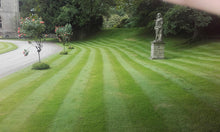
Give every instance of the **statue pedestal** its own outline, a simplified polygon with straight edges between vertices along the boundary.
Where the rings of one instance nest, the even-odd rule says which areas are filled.
[[[165,44],[164,42],[151,42],[151,55],[150,59],[164,59],[165,58],[164,54]]]

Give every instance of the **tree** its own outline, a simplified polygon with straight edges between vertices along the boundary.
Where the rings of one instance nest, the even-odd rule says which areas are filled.
[[[56,33],[56,35],[60,42],[62,42],[63,46],[63,52],[61,53],[66,54],[68,53],[65,51],[65,47],[66,43],[70,41],[70,38],[72,34],[72,26],[69,24],[67,24],[63,27],[64,26],[60,27],[56,27],[55,31]]]
[[[199,35],[201,29],[207,26],[212,21],[212,17],[208,14],[201,11],[196,10],[186,7],[178,6],[176,6],[168,10],[164,17],[164,32],[166,35],[170,34],[177,35],[175,34],[186,33],[191,33],[192,35],[191,39],[192,41],[196,40]]]
[[[108,10],[111,4],[113,4],[111,0],[72,0],[71,2],[60,8],[62,10],[61,11],[57,19],[57,24],[59,25],[63,25],[66,23],[70,23],[72,26],[73,31],[73,35],[75,39],[79,39],[84,37],[90,34],[100,30],[102,26],[103,22],[103,16],[107,15],[108,14]]]
[[[18,28],[19,37],[25,36],[34,40],[35,44],[36,45],[34,45],[37,50],[38,53],[39,63],[41,62],[40,55],[40,54],[42,47],[43,39],[45,36],[44,34],[45,30],[45,26],[44,22],[41,18],[36,15],[32,15],[31,17],[23,18],[22,17],[20,21],[21,27],[22,28]],[[31,41],[28,42],[32,43]]]

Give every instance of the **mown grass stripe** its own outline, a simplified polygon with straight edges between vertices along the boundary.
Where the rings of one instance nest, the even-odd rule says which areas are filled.
[[[123,48],[126,49],[130,50],[138,54],[139,55],[143,56],[144,57],[149,58],[150,53],[148,52],[150,51],[146,50],[143,52],[142,53],[143,50],[139,52],[140,51],[134,50],[133,46],[132,48],[128,46],[123,45],[119,45],[115,44],[114,45],[115,46],[118,46]],[[185,63],[187,63],[187,61],[189,62],[189,60],[187,60],[185,59],[190,59],[188,58],[180,58],[185,60],[182,61],[180,62]],[[216,65],[216,62],[214,61],[215,62],[211,61],[212,62],[214,63],[210,64],[209,65],[209,69],[210,67],[210,66],[213,67],[213,66],[210,65],[214,64]],[[202,67],[207,67],[207,65],[199,65],[197,66],[201,67],[204,66]],[[108,45],[107,42],[106,43],[102,43],[105,44],[107,46]],[[195,59],[191,61],[195,62]],[[196,59],[196,61],[198,61],[198,59]],[[167,53],[170,54],[170,53],[171,52]],[[209,60],[208,62],[210,63],[210,62]],[[216,69],[216,66],[214,68]],[[101,42],[96,42],[99,43]],[[168,57],[171,58],[173,57]],[[113,45],[111,45],[112,47]],[[143,47],[142,49],[144,49]],[[207,60],[206,62],[207,64]]]
[[[1,47],[0,48],[0,54],[1,54],[14,50],[18,48],[17,46],[12,43],[4,42],[0,42]]]
[[[187,55],[183,53],[182,52],[181,57],[190,58],[192,58],[197,60],[197,59],[205,61],[220,61],[220,60],[215,58],[216,59],[208,57],[204,57],[196,56],[191,54],[190,56],[189,53]],[[127,43],[123,43],[123,45],[127,45],[128,47],[128,44],[130,48],[131,46],[133,50],[134,48],[142,51],[145,52],[149,53],[150,52],[150,48],[149,44],[146,44],[146,47],[144,47],[141,45],[130,44],[128,41]],[[166,48],[165,53],[167,54],[171,54],[175,56],[180,56],[179,53],[180,52],[174,52],[168,49],[168,51]],[[116,40],[112,39],[108,39],[108,41],[114,42],[114,45],[118,45],[118,42]],[[147,49],[149,50],[144,51],[144,49],[148,48]],[[120,43],[121,45],[121,40]]]
[[[53,123],[50,128],[49,131],[53,132],[68,131],[73,131],[77,125],[77,120],[79,117],[77,116],[80,112],[79,108],[82,101],[82,94],[85,88],[90,76],[91,68],[94,64],[95,60],[95,52],[92,48],[91,51],[90,56],[86,64],[83,68],[80,73],[75,80],[73,84],[68,93],[63,101],[63,103],[60,107],[53,121]]]
[[[107,114],[106,121],[108,125],[106,126],[108,126],[107,130],[111,132],[134,131],[134,130],[132,127],[128,128],[128,126],[132,126],[131,120],[129,116],[129,113],[126,107],[123,99],[120,95],[118,80],[116,77],[115,72],[113,69],[108,56],[103,48],[100,48],[103,58],[104,68],[103,66],[104,88],[104,97],[106,108]]]
[[[20,80],[17,78],[18,81],[13,83],[14,84],[8,85],[7,83],[1,84],[0,89],[0,102],[6,98],[14,93],[21,88],[22,88],[30,84],[31,83],[35,83],[33,82],[37,80],[36,79],[42,76],[44,76],[44,75],[46,71],[37,71],[39,72],[32,70],[32,75],[30,76],[29,74],[25,76],[22,77],[24,78]],[[60,64],[67,59],[69,58],[66,57],[58,58],[56,57],[57,60],[53,59],[51,60],[55,62],[51,62],[50,66],[53,68],[53,66],[59,65]],[[4,85],[5,84],[7,85]]]
[[[80,109],[80,113],[78,113],[77,117],[78,117],[76,126],[74,126],[74,131],[92,131],[96,132],[100,131],[104,131],[106,130],[106,126],[105,117],[106,117],[103,93],[104,92],[103,85],[103,65],[102,56],[99,50],[90,46],[87,46],[93,49],[95,49],[96,54],[95,57],[95,61],[92,67],[91,66],[91,71],[89,79],[84,90],[82,94],[82,101],[79,108]]]
[[[118,59],[118,55],[117,58],[112,52],[108,51],[108,54],[110,54],[110,59],[116,74],[117,79],[118,77],[120,88],[121,93],[122,91],[122,98],[123,96],[125,101],[126,99],[126,105],[129,111],[129,115],[132,122],[132,126],[131,127],[136,131],[146,131],[150,130],[155,131],[166,130],[166,126],[164,124],[163,120],[154,109],[149,99],[143,91],[142,89],[133,78],[132,75],[134,71],[129,71],[132,70],[127,67],[128,65],[123,64],[120,59],[119,61]],[[126,80],[122,79],[124,78],[128,78]],[[160,124],[159,128],[158,124]],[[129,129],[130,127],[126,128]]]
[[[37,132],[48,131],[53,121],[53,120],[57,113],[64,100],[70,89],[74,81],[77,77],[85,64],[87,63],[90,51],[88,51],[82,58],[77,65],[73,65],[71,68],[69,73],[61,80],[59,82],[54,88],[54,90],[50,92],[50,93],[48,96],[42,103],[35,111],[25,122],[22,126],[20,130],[25,130],[33,132],[35,131]]]
[[[198,65],[193,68],[193,69],[189,69],[189,71],[192,71],[193,70],[193,74],[194,72],[197,76],[198,72],[197,74],[196,71],[201,71],[197,68],[201,68],[200,67],[204,69],[205,70],[202,74],[206,74],[204,72],[211,71],[213,71],[213,69],[206,69],[206,70],[203,68],[208,66],[207,65],[203,66],[205,65],[199,65],[198,63]],[[149,59],[149,55],[148,55],[145,53],[141,53],[137,51],[131,50],[130,49],[132,48],[124,48],[127,49],[141,56],[147,58],[145,59]],[[195,60],[189,61],[190,60],[185,60],[185,59],[180,62],[183,64],[189,64],[189,62],[195,62]],[[216,63],[215,63],[215,65],[218,65]],[[209,73],[210,72],[206,73],[209,74]],[[215,67],[216,70],[216,66],[215,66]],[[173,61],[172,59],[171,61]],[[210,64],[209,67],[210,68]]]
[[[4,44],[0,43],[0,49],[2,49],[6,46]]]
[[[220,128],[220,108],[219,85],[186,71],[183,69],[175,68],[172,63],[178,66],[192,70],[200,75],[206,75],[217,80],[219,77],[218,61],[205,61],[201,59],[197,59],[197,57],[202,57],[214,59],[220,59],[217,57],[206,56],[207,54],[218,56],[219,42],[208,43],[204,43],[205,45],[200,46],[178,45],[182,41],[179,39],[167,39],[166,51],[176,52],[176,55],[166,52],[167,60],[150,60],[149,57],[151,37],[140,36],[135,30],[135,35],[132,29],[121,30],[115,34],[116,31],[105,32],[106,34],[87,39],[89,41],[80,41],[74,42],[76,50],[80,49],[87,50],[77,65],[70,67],[69,73],[60,79],[54,87],[43,100],[24,121],[18,128],[14,123],[15,131],[50,131],[64,101],[84,67],[88,63],[88,59],[91,54],[90,49],[95,51],[94,63],[91,67],[89,75],[85,75],[88,81],[83,84],[83,90],[76,88],[71,91],[75,92],[81,90],[80,94],[75,93],[71,104],[75,103],[72,115],[73,120],[69,118],[69,122],[65,123],[70,125],[68,130],[77,131],[173,131],[218,131]],[[43,84],[49,80],[73,60],[75,56],[69,55],[61,57],[67,59],[51,69],[46,71],[42,76],[36,78],[36,80],[31,82],[27,80],[27,85],[19,86],[21,88],[0,102],[0,122],[5,119],[22,104],[27,97]],[[14,74],[6,78],[15,79],[7,82],[1,79],[0,83],[6,87],[0,87],[0,91],[26,78],[33,75],[28,72]],[[109,62],[107,66],[112,73],[105,73],[105,62],[103,53],[105,54]],[[150,126],[147,122],[154,119],[154,117],[162,122],[163,127],[157,122]],[[156,113],[149,116],[145,112],[150,107]],[[108,79],[112,78],[115,80],[107,82],[109,86],[105,86],[105,74]],[[107,89],[111,93],[115,92],[115,96],[105,94]],[[158,61],[171,63],[171,66],[163,63],[158,63]],[[184,57],[182,55],[194,56],[194,58]],[[107,104],[107,98],[109,98],[109,107]],[[110,125],[116,124],[116,129]],[[17,81],[15,75],[24,75],[20,77],[17,76]],[[196,52],[191,54],[189,50]],[[115,82],[117,87],[111,84]],[[114,42],[107,40],[111,38]],[[108,119],[112,119],[112,124]],[[199,65],[200,62],[205,65]],[[99,49],[102,51],[100,55]],[[114,106],[117,104],[122,106]],[[111,116],[108,112],[112,112]],[[66,117],[65,113],[61,113]],[[117,100],[121,101],[118,104]],[[206,47],[209,49],[202,49]],[[154,127],[159,126],[159,128]]]
[[[188,71],[192,73],[192,72],[196,75],[200,74],[196,72],[198,69],[198,67],[195,67],[195,69],[189,69],[184,71]],[[147,60],[149,58],[149,56],[145,54],[147,53],[142,53],[132,50],[139,55],[144,56],[142,57],[146,57]],[[212,79],[207,78],[207,77],[202,75],[201,77],[203,77],[207,79],[212,80]],[[124,48],[127,49],[132,49],[130,48]],[[201,66],[202,65],[198,66],[201,67]],[[214,80],[216,80],[215,77]],[[214,81],[217,82],[219,81]],[[184,61],[183,63],[185,63]],[[202,74],[204,74],[203,72]],[[208,72],[207,74],[209,74]],[[172,60],[171,59],[171,61],[172,61]],[[182,68],[182,70],[183,70],[183,69]],[[206,71],[207,71],[207,70],[206,69]],[[217,80],[218,80],[218,79],[217,78]]]
[[[53,76],[61,69],[72,60],[75,56],[75,55],[73,57],[69,56],[70,57],[63,57],[68,59],[63,59],[66,61],[62,61],[62,63],[58,66],[60,67],[54,67],[54,69],[52,69],[56,72],[51,71],[51,69],[46,71],[40,71],[46,73],[41,76],[41,77],[36,79],[35,81],[31,82],[24,82],[26,83],[25,87],[20,88],[19,91],[16,92],[7,98],[2,101],[1,104],[0,111],[1,115],[0,117],[0,121],[7,117],[7,115],[8,115],[17,107],[25,100],[27,96],[33,92],[36,88],[40,87],[40,85],[47,81],[49,79]],[[79,52],[82,50],[76,51],[75,54]],[[60,60],[55,61],[56,62]],[[40,72],[39,70],[38,72]]]
[[[186,67],[177,66],[179,67],[177,68],[181,68],[181,70],[187,71],[192,73],[197,76],[203,77],[203,78],[211,80],[209,81],[214,81],[214,83],[218,83],[219,82],[217,78],[215,78],[219,76],[217,74],[216,77],[212,78],[209,78],[209,76],[204,76],[207,75],[211,74],[208,72],[210,70],[204,70],[207,72],[206,75],[204,72],[201,74],[205,74],[205,75],[200,75],[201,72],[197,73],[199,72],[195,72],[199,70],[198,67],[195,67],[193,70],[191,66],[191,68],[187,70]],[[146,59],[150,58],[145,56],[147,55],[138,52],[136,51],[134,52],[142,56],[148,58]],[[100,44],[103,45],[103,43]],[[111,45],[110,45],[111,47],[113,46]],[[101,42],[96,42],[99,43]],[[128,49],[130,48],[125,48]]]
[[[213,82],[214,83],[218,84],[219,83],[218,79],[219,80],[218,78],[210,78],[209,76],[205,76],[204,74],[206,73],[202,72],[204,73],[198,72],[196,72],[198,68],[199,67],[195,67],[195,69],[192,69],[192,66],[191,69],[184,67],[183,67],[179,65],[174,64],[176,63],[168,64],[171,63],[172,59],[171,61],[168,62],[170,63],[166,62],[167,65],[172,66],[179,69],[186,71],[184,72],[189,72],[195,74],[193,75],[199,76],[205,79],[209,79],[208,80]],[[136,51],[133,51],[136,53],[144,57],[146,57],[146,59],[150,58],[144,54],[140,53]],[[165,61],[159,61],[157,62],[164,63],[165,63]],[[209,74],[208,72],[206,75]],[[128,49],[130,48],[125,48]],[[199,75],[202,74],[203,74],[203,75]]]
[[[200,56],[209,57],[214,59],[219,58],[219,55],[214,54],[207,52],[209,53],[200,51],[190,50],[186,50],[182,53],[190,54],[189,53],[193,55],[194,55],[198,56],[196,55]]]
[[[218,100],[219,100],[218,98],[216,88],[214,92],[210,90],[205,92],[201,91],[198,91],[198,86],[195,84],[189,83],[189,82],[185,80],[187,77],[184,78],[179,78],[181,77],[180,75],[177,79],[177,74],[176,76],[173,71],[173,75],[170,71],[169,73],[169,65],[166,69],[166,67],[157,66],[159,65],[154,62],[156,61],[144,60],[143,60],[132,55],[126,51],[122,49],[118,49],[121,51],[125,54],[126,54],[128,58],[129,58],[138,64],[140,64],[146,68],[150,69],[155,72],[161,75],[182,87],[184,89],[188,91],[193,93],[195,96],[201,98],[203,102],[207,102],[205,103],[213,108],[218,110],[220,105]],[[204,87],[206,90],[206,87],[201,85],[200,87]],[[209,97],[209,94],[213,95]],[[213,88],[215,87],[217,86],[213,86]],[[174,69],[171,70],[174,71]],[[192,77],[188,77],[189,78],[191,78]],[[205,83],[207,83],[206,80]],[[207,97],[208,99],[208,100],[206,99]],[[210,83],[209,85],[211,85]]]
[[[177,99],[174,95],[175,100],[178,101],[176,100],[180,101],[180,102],[175,105],[179,105],[182,101],[180,100],[184,99],[184,101],[188,103],[188,105],[184,105],[183,109],[186,111],[185,114],[186,115],[189,117],[190,117],[192,113],[194,116],[195,117],[189,120],[200,120],[199,123],[205,125],[205,124],[209,126],[209,129],[208,127],[204,127],[204,129],[208,129],[206,130],[212,129],[214,130],[219,127],[217,126],[216,126],[220,121],[216,116],[219,116],[220,114],[220,113],[211,108],[205,109],[202,110],[202,111],[206,110],[206,112],[210,114],[209,115],[208,117],[206,115],[206,113],[201,113],[199,111],[201,110],[199,109],[197,108],[205,108],[209,105],[203,103],[199,100],[189,93],[184,91],[181,89],[176,89],[174,86],[175,90],[173,90],[173,94],[171,91],[168,95],[177,94],[178,96],[178,93],[180,97],[182,96],[182,98],[181,98],[177,97]],[[202,130],[204,130],[200,128],[201,126],[192,122],[189,124],[194,124],[190,126],[190,130],[191,129],[195,127],[197,129]],[[195,111],[191,111],[190,107],[192,107],[191,104],[193,101],[195,106]],[[210,118],[208,120],[212,118],[214,119],[215,117],[215,121],[211,122],[207,122],[206,119],[207,118]],[[119,59],[120,59],[121,64],[123,60],[121,59],[119,54],[116,54],[118,60]],[[139,76],[133,72],[132,75],[134,75],[134,77],[135,77]],[[186,97],[191,99],[190,100],[186,100],[185,96]],[[138,77],[137,81],[142,82],[139,81],[140,77]],[[197,112],[200,113],[200,114],[198,117]],[[110,51],[114,52],[113,50]],[[217,123],[215,122],[216,120],[217,122]],[[172,100],[174,100],[173,98]]]
[[[22,104],[18,106],[15,110],[2,121],[0,125],[0,130],[7,131],[14,131],[18,129],[25,121],[35,110],[38,106],[48,95],[53,89],[60,80],[68,74],[70,68],[78,63],[85,52],[85,50],[79,54],[67,65],[55,75],[49,79],[41,85],[36,89],[35,89],[33,93],[28,96],[22,103]],[[14,127],[15,125],[16,123],[16,127]],[[23,114],[24,113],[26,114]]]
[[[118,43],[118,41],[113,39],[103,40],[105,39],[98,41],[96,41],[100,43],[101,42],[105,43],[109,43],[109,41],[111,41],[111,45],[113,45],[121,47],[134,49],[144,53],[150,53],[150,50],[148,48],[148,44],[147,43],[144,45],[136,44],[136,42],[121,42],[121,39],[119,42],[121,43]]]
[[[219,115],[216,113],[216,111],[213,112],[214,113],[214,116],[216,114]],[[134,58],[132,60],[136,60]],[[207,103],[203,105],[207,105]],[[198,101],[195,101],[195,102],[198,102]],[[213,110],[210,110],[210,111],[213,111]],[[210,123],[211,125],[212,123]],[[158,72],[161,73],[161,72]],[[204,95],[203,98],[204,98]],[[180,118],[180,119],[183,117]],[[213,114],[212,115],[213,116]],[[210,117],[212,117],[210,116]],[[173,122],[173,123],[175,123]],[[185,128],[183,127],[183,128]],[[120,49],[121,50],[121,49]],[[118,55],[117,56],[118,56]],[[155,85],[155,84],[154,84]],[[212,104],[213,105],[213,104]],[[203,106],[204,107],[204,106]],[[205,106],[206,107],[206,106]],[[205,122],[205,121],[204,121]],[[192,123],[191,123],[192,124]],[[215,123],[214,123],[215,124]],[[200,129],[201,130],[201,129]]]
[[[133,71],[131,75],[132,75],[135,80],[141,87],[145,93],[145,94],[149,96],[151,100],[152,103],[153,101],[154,109],[159,112],[162,113],[166,120],[163,122],[166,122],[167,125],[169,125],[169,131],[177,131],[180,127],[174,126],[169,124],[177,124],[181,125],[181,130],[182,129],[188,129],[189,131],[188,124],[190,124],[189,119],[190,121],[189,117],[182,117],[182,115],[184,112],[184,111],[175,106],[175,105],[172,99],[171,99],[165,94],[161,92],[159,92],[161,87],[160,85],[164,85],[163,89],[166,87],[164,86],[169,86],[167,87],[174,86],[175,88],[175,84],[169,83],[169,81],[166,81],[166,78],[164,78],[158,74],[148,69],[143,69],[143,67],[137,66],[139,64],[135,63],[132,65],[135,66],[138,71]],[[160,80],[162,82],[164,82],[164,79],[167,84],[160,84]],[[112,52],[117,54],[117,58],[120,55],[114,51]],[[120,56],[120,58],[120,63],[122,59]],[[127,63],[131,63],[130,61],[127,61]],[[145,76],[141,75],[144,74],[145,74]],[[182,113],[181,114],[181,115],[178,114]]]
[[[151,102],[154,107],[155,111],[159,113],[162,117],[160,117],[160,121],[163,121],[168,130],[166,130],[165,126],[162,131],[178,131],[183,130],[183,129],[188,130],[190,129],[188,125],[191,123],[189,117],[183,117],[183,115],[184,111],[178,106],[176,106],[172,99],[162,92],[158,92],[162,89],[166,89],[168,86],[168,88],[172,86],[175,87],[175,84],[171,83],[161,76],[153,71],[149,69],[144,69],[136,63],[131,62],[131,59],[126,62],[122,58],[119,54],[114,51],[115,50],[110,49],[117,57],[120,61],[120,62],[132,64],[132,66],[136,68],[130,68],[128,69],[133,69],[132,71],[130,70],[131,74],[134,79],[142,89],[147,96],[149,97]],[[164,82],[165,80],[166,84],[161,83],[159,82]],[[161,87],[162,84],[165,87]],[[177,125],[172,125],[175,124]]]
[[[2,47],[0,50],[0,51],[3,50],[7,49],[10,44],[11,43],[1,42],[0,43]]]
[[[14,93],[21,88],[22,88],[29,84],[29,83],[33,83],[37,78],[41,77],[44,73],[45,72],[38,72],[33,74],[35,75],[33,76],[29,76],[23,79],[19,80],[15,83],[10,85],[9,86],[4,88],[0,90],[0,102]]]
[[[165,53],[169,54],[173,56],[176,56],[187,59],[188,58],[198,60],[209,62],[219,62],[220,60],[217,58],[214,59],[209,57],[203,57],[192,55],[186,55],[183,53],[182,52],[181,56],[179,52],[170,51],[166,51],[165,49]]]
[[[197,61],[199,60],[195,61],[193,60],[189,60],[178,58],[177,59],[173,59],[173,60],[178,61],[182,63],[191,64],[195,65],[199,67],[203,67],[206,68],[211,71],[216,72],[214,71],[220,72],[220,69],[217,67],[220,67],[220,64],[219,66],[215,63],[211,64],[207,64],[203,62],[205,61]]]
[[[194,74],[192,75],[199,77],[197,78],[201,78],[213,83],[217,85],[220,85],[219,78],[216,77],[218,76],[209,76],[209,75],[204,72],[206,71],[202,72],[198,71],[198,73],[194,68],[190,67],[189,68],[189,64],[187,67],[183,66],[180,65],[183,65],[179,63],[179,65],[176,61],[176,63],[171,61],[157,61],[157,63],[164,64],[168,65],[169,66],[183,71],[188,73],[189,74]]]
[[[15,73],[0,79],[0,90],[5,88],[7,87],[11,87],[9,86],[17,83],[22,80],[19,79],[21,78],[26,78],[30,76],[35,76],[33,75],[37,72],[35,70],[31,70],[31,66],[28,67],[23,69]],[[62,61],[68,58],[64,57],[63,57],[57,54],[56,54],[54,55],[53,55],[49,57],[42,60],[44,62],[50,64],[50,67],[53,68],[53,67],[61,64],[62,63],[64,62]],[[77,49],[73,51],[74,55],[76,50],[78,53],[78,51],[78,49]],[[19,86],[21,85],[16,85]],[[13,84],[12,83],[13,81]]]

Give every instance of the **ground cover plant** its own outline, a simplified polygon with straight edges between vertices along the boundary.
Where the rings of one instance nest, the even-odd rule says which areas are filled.
[[[172,132],[185,131],[205,132],[210,131],[216,132],[220,130],[220,75],[220,40],[198,42],[196,45],[180,45],[186,40],[179,38],[171,38],[165,39],[166,45],[166,59],[162,60],[150,60],[150,42],[154,39],[149,35],[143,34],[142,29],[113,29],[101,32],[100,34],[84,41],[78,41],[73,43],[75,49],[70,51],[68,56],[54,55],[44,61],[51,65],[51,69],[37,72],[28,68],[4,78],[0,79],[0,130],[7,132],[24,132],[22,131],[41,132],[47,131],[56,132],[83,131],[93,131],[91,132],[106,131],[120,132],[125,131],[159,131],[163,132],[168,131]]]
[[[0,42],[0,54],[2,54],[13,50],[17,49],[17,46],[11,43],[5,42]]]

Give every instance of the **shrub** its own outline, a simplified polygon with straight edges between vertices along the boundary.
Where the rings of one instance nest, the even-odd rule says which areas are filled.
[[[32,69],[37,70],[42,70],[49,69],[51,67],[49,65],[45,63],[40,63],[38,62],[32,65]]]
[[[61,50],[60,55],[67,55],[69,53],[66,51],[62,51]]]
[[[124,27],[124,25],[128,23],[128,17],[129,19],[128,15],[120,16],[116,14],[113,15],[112,14],[110,18],[105,18],[104,24],[104,28],[117,28]]]
[[[74,49],[74,47],[73,46],[69,46],[68,49]]]

